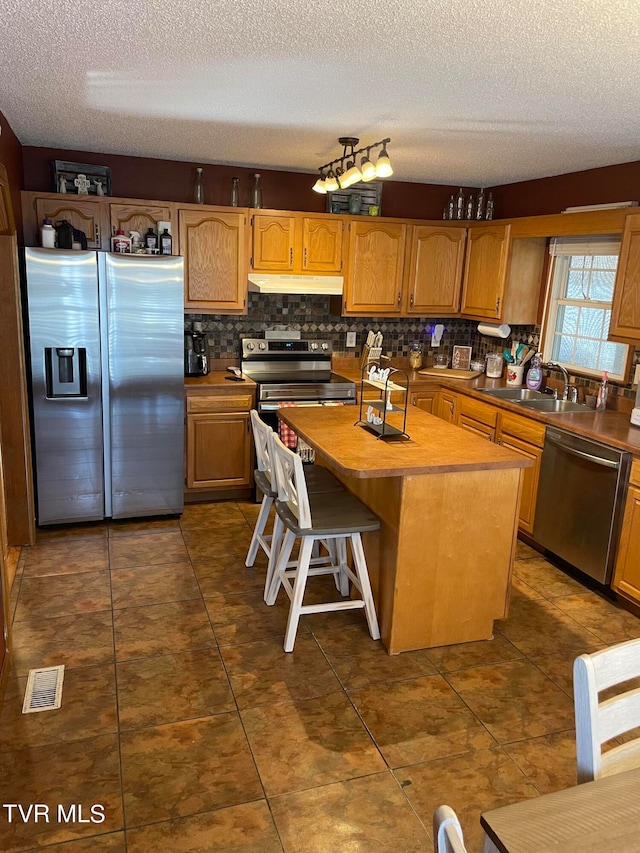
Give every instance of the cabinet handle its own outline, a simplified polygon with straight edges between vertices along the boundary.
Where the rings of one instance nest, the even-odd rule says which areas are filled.
[[[497,314],[499,311],[499,310],[501,299],[499,296],[496,301],[496,305],[495,310]]]
[[[290,250],[290,264],[292,267],[293,263],[293,247],[291,247]]]
[[[398,310],[400,308],[401,300],[401,292],[398,292],[397,301],[397,306]]]
[[[99,227],[97,223],[96,222],[94,226],[95,228],[95,242],[98,246],[100,243]]]
[[[304,255],[303,264],[306,269],[307,263],[307,249],[305,246],[304,251]]]
[[[413,308],[414,304],[414,294],[412,293],[410,297],[410,308]]]
[[[416,406],[416,397],[414,394],[412,397],[412,405]]]

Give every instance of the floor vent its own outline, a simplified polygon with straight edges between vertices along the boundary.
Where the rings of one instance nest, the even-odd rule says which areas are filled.
[[[64,675],[64,665],[30,670],[27,683],[22,711],[23,714],[56,709],[61,707],[62,690]]]

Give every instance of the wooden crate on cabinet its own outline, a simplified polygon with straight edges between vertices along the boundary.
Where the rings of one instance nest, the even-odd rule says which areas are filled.
[[[497,443],[533,461],[533,467],[523,468],[521,475],[521,497],[519,513],[519,528],[532,534],[534,521],[540,469],[545,435],[545,426],[531,419],[502,411],[499,417]]]
[[[48,197],[39,197],[34,199],[36,218],[36,226],[31,245],[39,245],[37,229],[45,218],[50,219],[55,227],[56,222],[63,220],[69,221],[73,227],[85,233],[88,249],[107,249],[106,240],[108,236],[104,233],[103,218],[104,206],[102,200],[63,194],[53,194]]]
[[[129,204],[115,203],[110,203],[110,219],[111,237],[119,228],[127,232],[134,230],[140,233],[143,239],[150,227],[157,233],[157,222],[162,221],[167,221],[171,223],[172,244],[172,254],[179,254],[178,232],[176,210],[176,205],[170,204],[158,205],[134,202]]]
[[[626,217],[622,240],[613,298],[609,334],[609,338],[636,341],[640,340],[640,214],[633,214]]]
[[[268,273],[315,273],[327,275],[340,274],[343,263],[343,239],[345,224],[344,218],[294,213],[261,213],[251,216],[252,232],[252,253],[251,266],[253,270]]]
[[[458,313],[460,306],[460,297],[465,245],[467,229],[461,227],[414,225],[411,230],[411,243],[404,312],[411,315],[443,317]]]
[[[407,223],[391,222],[371,217],[371,221],[356,221],[349,224],[349,242],[348,261],[343,300],[343,315],[385,316],[400,315],[401,309],[407,228]]]
[[[640,606],[640,459],[633,459],[627,493],[612,587],[615,591],[626,599]]]
[[[212,388],[211,393],[187,394],[186,401],[186,483],[187,491],[197,490],[216,491],[248,488],[252,485],[253,471],[253,444],[250,422],[250,413],[254,400],[253,393],[233,389],[227,393]]]
[[[180,208],[178,212],[180,249],[185,259],[185,310],[216,314],[247,314],[247,286],[249,243],[249,232],[246,211],[230,212],[226,209],[217,209],[209,206],[197,208]]]
[[[546,238],[511,238],[511,225],[494,224],[470,227],[468,236],[462,290],[460,313],[464,316],[481,321],[502,322],[513,324],[531,324],[537,321],[540,286],[546,248]]]

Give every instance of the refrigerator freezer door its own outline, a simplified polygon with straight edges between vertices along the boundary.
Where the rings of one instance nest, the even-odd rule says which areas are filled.
[[[104,515],[104,498],[98,278],[96,252],[63,253],[53,249],[29,249],[25,251],[32,379],[38,523],[42,525],[61,522],[102,519]]]
[[[115,518],[161,514],[179,514],[183,508],[184,472],[184,451],[183,258],[175,256],[146,257],[134,255],[100,254],[102,299],[108,306],[108,323],[103,325],[103,346],[106,333],[108,353],[107,371],[108,385],[105,378],[105,408],[108,412],[104,427],[110,434],[110,442],[106,441],[105,463],[107,514]]]

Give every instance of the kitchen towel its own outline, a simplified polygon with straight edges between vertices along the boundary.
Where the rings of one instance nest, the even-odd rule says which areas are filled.
[[[283,444],[290,449],[295,450],[297,447],[298,441],[298,437],[294,430],[292,429],[280,419],[278,419],[278,435]],[[296,406],[296,402],[279,402],[277,407],[282,408]]]

